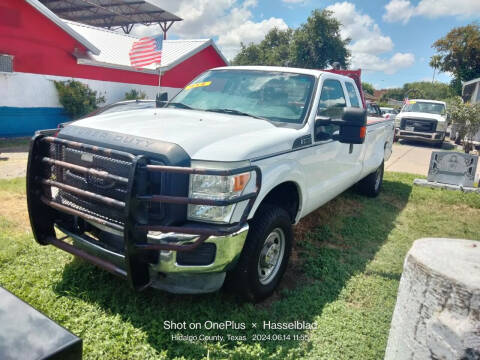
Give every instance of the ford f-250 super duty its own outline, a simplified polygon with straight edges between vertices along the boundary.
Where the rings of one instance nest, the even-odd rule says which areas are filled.
[[[396,117],[395,121],[396,125],[396,138],[419,141],[431,143],[441,147],[444,141],[448,123],[448,117],[446,109],[446,103],[441,101],[416,99],[406,101],[401,111]]]
[[[238,293],[251,300],[259,300],[271,294],[285,271],[293,242],[292,225],[354,184],[365,195],[376,196],[381,188],[384,161],[390,156],[393,139],[393,122],[379,117],[367,121],[363,96],[352,78],[326,71],[273,67],[224,67],[205,72],[187,86],[163,108],[129,111],[100,115],[73,122],[60,129],[37,132],[31,143],[27,179],[28,207],[35,240],[42,245],[51,244],[125,278],[138,290],[150,286],[178,293],[196,293],[216,291],[227,280]]]

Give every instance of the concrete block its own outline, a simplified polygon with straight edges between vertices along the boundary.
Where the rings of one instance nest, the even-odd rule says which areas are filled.
[[[438,238],[426,238],[415,241],[406,258],[393,317],[385,356],[385,360],[442,359],[480,360],[480,242],[471,240]]]

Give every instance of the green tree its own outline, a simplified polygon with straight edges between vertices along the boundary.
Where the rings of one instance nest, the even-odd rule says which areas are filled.
[[[289,49],[291,44],[293,31],[292,29],[282,30],[275,28],[266,34],[265,38],[258,45],[252,44],[247,46],[242,43],[241,46],[241,50],[234,59],[234,63],[237,65],[272,65],[283,66],[288,65],[289,57]]]
[[[450,116],[454,123],[460,124],[459,131],[459,137],[464,140],[463,145],[464,151],[468,154],[473,147],[472,144],[473,137],[480,131],[480,103],[472,104],[463,102],[461,97],[457,96],[457,97],[450,99],[448,110]]]
[[[130,91],[125,93],[125,100],[135,100],[144,99],[146,98],[146,94],[142,91],[139,91],[135,89],[131,89]]]
[[[371,95],[374,95],[374,92],[375,90],[372,84],[366,82],[362,82],[362,88],[364,93],[367,93]]]
[[[305,68],[314,68],[319,69],[324,68],[337,62],[346,68],[350,54],[346,47],[350,40],[342,40],[340,33],[340,23],[333,17],[331,12],[326,10],[314,10],[305,23],[295,30],[291,29],[284,30],[272,29],[259,44],[241,45],[241,49],[232,62],[236,65],[260,65],[293,66]]]
[[[333,17],[332,12],[327,10],[314,10],[305,24],[301,25],[299,29],[294,32],[292,45],[290,51],[290,57],[292,65],[298,67],[320,69],[325,68],[335,62],[340,63],[343,67],[347,67],[350,54],[347,47],[351,39],[343,40],[340,35],[340,31],[341,23]]]
[[[461,88],[459,85],[461,81],[467,81],[475,78],[480,77],[480,27],[478,23],[474,23],[469,25],[452,29],[445,37],[439,39],[433,43],[432,47],[436,49],[440,57],[439,64],[439,70],[446,72],[450,72],[454,74],[454,80],[451,85],[457,94],[461,95]]]
[[[406,83],[403,88],[405,92],[406,92],[412,89],[416,89],[417,94],[426,99],[435,100],[443,100],[450,97],[454,95],[449,85],[445,83],[435,82],[435,83],[424,81],[420,82]],[[409,97],[412,98],[412,97],[409,93]]]
[[[408,83],[404,84],[402,88],[394,88],[390,89],[381,97],[380,102],[387,102],[389,98],[401,101],[407,97],[410,98],[420,98],[434,100],[444,100],[454,95],[454,93],[449,85],[444,83],[436,82],[435,83],[422,81],[424,82],[416,82]]]
[[[433,72],[432,81],[433,83],[435,80],[435,75],[437,68],[438,70],[440,66],[441,56],[437,54],[438,55],[433,55],[430,59],[429,65],[433,68]]]
[[[389,99],[391,99],[399,101],[403,101],[405,97],[405,93],[403,89],[404,88],[389,88],[381,97],[379,101],[383,103],[388,102]]]
[[[105,98],[102,96],[97,96],[97,92],[91,89],[86,85],[78,81],[72,80],[66,81],[53,81],[59,97],[59,101],[62,105],[66,113],[73,119],[79,118],[89,113],[98,108],[98,105],[105,102]]]

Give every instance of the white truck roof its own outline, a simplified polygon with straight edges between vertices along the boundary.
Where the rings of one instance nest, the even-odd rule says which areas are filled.
[[[446,103],[443,101],[432,100],[426,99],[408,99],[409,101],[424,102],[434,103],[443,104],[445,105]]]
[[[334,74],[332,73],[319,70],[289,67],[267,66],[227,66],[223,67],[218,67],[210,70],[248,70],[269,71],[273,71],[293,73],[309,75],[314,75],[312,76],[318,77],[323,74],[326,73],[339,76],[348,78],[348,77],[341,75]]]

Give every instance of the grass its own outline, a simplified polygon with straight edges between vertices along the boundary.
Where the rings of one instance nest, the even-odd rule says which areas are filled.
[[[30,138],[0,138],[0,152],[3,151],[28,151],[28,147],[30,140]]]
[[[413,241],[422,237],[451,237],[480,239],[480,199],[479,195],[412,187],[414,176],[387,172],[382,193],[377,199],[369,199],[348,191],[306,218],[296,229],[296,242],[291,265],[280,288],[272,298],[261,304],[241,304],[224,292],[198,296],[177,296],[150,289],[138,294],[129,289],[126,282],[52,247],[42,247],[35,243],[25,223],[24,180],[0,180],[0,200],[3,209],[0,215],[0,284],[84,339],[84,359],[206,359],[235,359],[383,359],[404,258]],[[179,322],[232,321],[246,324],[246,330],[163,330],[164,320]],[[309,331],[281,331],[252,329],[251,323],[256,322],[260,328],[263,321],[287,322],[296,320],[318,323],[318,329]],[[245,335],[247,341],[201,342],[172,341],[170,336],[178,332],[184,335]],[[291,341],[251,341],[253,334],[290,334]],[[294,334],[305,336],[305,341],[292,340]]]

